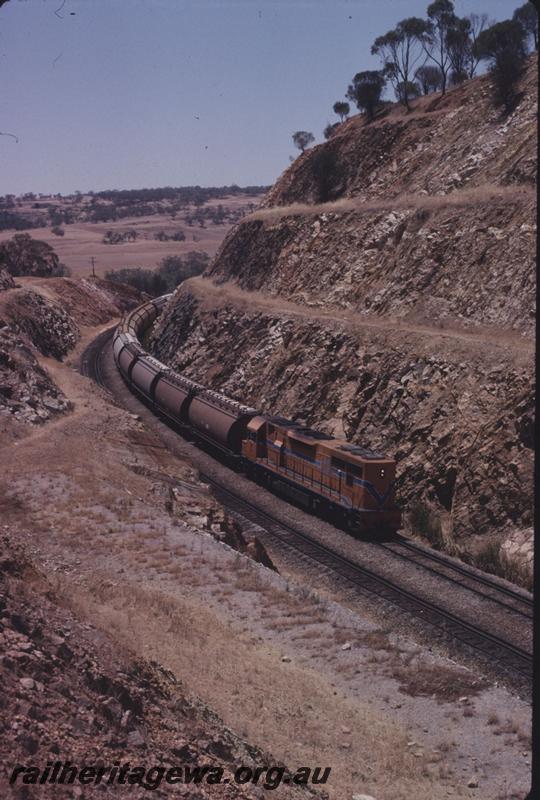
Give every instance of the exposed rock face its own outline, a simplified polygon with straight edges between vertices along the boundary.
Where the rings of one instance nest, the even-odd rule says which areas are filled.
[[[5,289],[0,296],[0,411],[6,424],[9,420],[38,424],[45,422],[56,414],[68,410],[71,406],[47,372],[39,363],[39,355],[62,360],[73,348],[80,339],[80,325],[97,325],[105,322],[140,303],[142,299],[138,291],[102,280],[74,280],[63,278],[32,279],[30,288],[25,282],[25,288],[16,287],[10,275],[5,280]]]
[[[156,329],[153,349],[157,356],[187,375],[262,410],[296,416],[328,432],[394,455],[399,463],[399,497],[406,507],[423,504],[436,510],[444,533],[460,538],[494,528],[531,524],[534,411],[529,364],[516,365],[510,352],[471,347],[468,341],[423,341],[420,336],[402,333],[346,330],[338,324],[294,320],[262,313],[250,313],[231,307],[202,312],[197,297],[186,287],[178,293],[174,304]]]
[[[424,98],[410,118],[396,112],[368,126],[359,115],[341,126],[339,136],[299,157],[268,194],[265,211],[230,232],[208,273],[217,280],[234,280],[245,289],[257,289],[316,305],[336,304],[370,314],[420,317],[444,323],[499,325],[527,332],[534,326],[535,176],[536,172],[536,55],[532,58],[523,88],[526,95],[512,116],[503,120],[491,104],[489,80],[486,76],[471,82],[439,99]],[[341,188],[333,197],[348,198],[341,207],[301,208],[308,213],[294,216],[280,208],[292,203],[319,203],[315,165],[325,151],[333,154]]]
[[[46,421],[56,414],[68,410],[70,405],[63,394],[43,368],[39,364],[27,339],[13,326],[0,319],[0,413],[18,421],[40,424]]]
[[[60,359],[68,353],[75,345],[79,338],[79,329],[72,317],[57,304],[50,301],[33,291],[22,291],[13,294],[6,304],[5,309],[13,324],[26,334],[41,354],[47,357],[51,356]]]
[[[254,221],[240,225],[235,235],[228,238],[210,273],[213,278],[235,280],[242,288],[265,291],[315,306],[337,305],[367,314],[386,315],[407,319],[436,321],[441,325],[496,325],[526,333],[533,331],[535,312],[534,252],[536,231],[534,196],[514,196],[511,202],[503,198],[473,206],[429,208],[429,203],[417,208],[340,213],[322,212],[316,216],[289,216],[279,222]]]
[[[4,269],[0,269],[0,291],[3,291],[7,289],[14,288],[15,284],[10,274]]]
[[[451,538],[467,549],[476,535],[503,534],[531,525],[534,408],[532,381],[533,353],[528,340],[534,325],[535,281],[536,55],[523,81],[523,98],[515,112],[504,120],[492,106],[489,77],[478,78],[442,97],[422,98],[410,116],[395,108],[369,126],[360,115],[343,124],[332,140],[300,156],[270,191],[263,208],[229,234],[207,274],[222,287],[223,299],[202,300],[203,287],[181,286],[155,329],[151,345],[156,355],[193,377],[265,411],[296,416],[333,434],[383,450],[398,459],[399,496],[411,527],[440,544]],[[259,307],[254,290],[264,294],[268,303]],[[290,300],[299,310],[290,314]]]

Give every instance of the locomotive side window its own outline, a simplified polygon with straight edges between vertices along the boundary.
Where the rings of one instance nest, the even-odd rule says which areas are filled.
[[[315,446],[312,446],[302,442],[292,439],[290,439],[289,442],[291,449],[294,454],[306,459],[310,461],[315,461],[316,455],[316,450]]]
[[[352,485],[352,476],[362,478],[363,474],[363,468],[359,465],[350,463],[334,457],[332,457],[332,467],[341,471],[347,474],[347,481],[348,485]],[[349,483],[349,476],[351,480]]]

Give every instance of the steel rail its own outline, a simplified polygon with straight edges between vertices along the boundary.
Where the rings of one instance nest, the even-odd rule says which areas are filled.
[[[443,555],[425,548],[403,537],[398,537],[395,541],[377,542],[376,544],[394,555],[434,574],[503,607],[512,612],[531,620],[533,616],[533,600],[518,592],[495,582],[486,575],[480,575],[464,566],[449,560]],[[503,597],[497,597],[472,585],[467,585],[462,578],[455,577],[429,565],[421,563],[419,559],[431,561],[452,573],[463,576],[464,579],[485,587]],[[522,606],[520,609],[501,598],[506,597]],[[416,555],[410,555],[405,552],[400,552],[400,547]]]
[[[375,594],[448,634],[462,643],[496,661],[506,669],[530,680],[532,676],[532,654],[525,650],[475,625],[397,585],[392,581],[345,557],[299,530],[269,514],[233,492],[208,475],[201,474],[201,478],[212,486],[217,499],[234,511],[262,527],[273,537],[316,562],[331,569],[353,585],[369,594]]]

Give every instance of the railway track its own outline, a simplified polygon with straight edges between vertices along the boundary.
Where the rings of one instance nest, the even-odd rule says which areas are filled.
[[[201,474],[201,478],[210,485],[216,498],[232,512],[260,526],[277,541],[297,554],[333,572],[362,594],[383,599],[400,610],[409,614],[487,659],[491,665],[496,663],[501,671],[519,678],[529,685],[532,678],[532,653],[459,617],[438,605],[418,596],[387,578],[341,555],[298,529],[279,520],[207,475]],[[435,573],[440,577],[478,594],[521,617],[532,617],[532,604],[529,598],[472,571],[416,544],[402,538],[396,541],[379,543],[395,555]],[[107,389],[103,361],[103,353],[114,332],[114,327],[101,333],[86,349],[81,356],[80,371]]]
[[[261,526],[273,537],[303,556],[331,570],[364,594],[378,596],[435,628],[499,665],[506,672],[516,674],[530,682],[532,675],[532,654],[525,650],[481,628],[460,618],[436,604],[420,598],[392,581],[341,555],[294,527],[284,523],[223,486],[209,475],[201,475],[202,479],[210,485],[217,499],[232,511]]]
[[[106,345],[111,341],[116,325],[102,332],[92,341],[82,353],[79,364],[79,370],[81,374],[92,379],[101,386],[106,389],[108,388],[105,381],[103,367],[103,358]]]
[[[379,543],[379,546],[397,556],[427,570],[436,575],[492,602],[515,614],[532,621],[533,617],[533,600],[524,594],[503,585],[491,579],[486,575],[448,558],[444,555],[428,549],[399,535],[396,540]]]

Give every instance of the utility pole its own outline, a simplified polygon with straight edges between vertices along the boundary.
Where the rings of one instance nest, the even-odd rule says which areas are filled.
[[[90,261],[92,265],[92,276],[95,277],[95,258],[92,256],[90,259]]]

